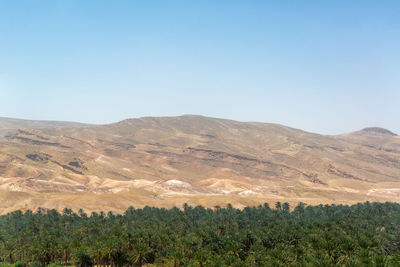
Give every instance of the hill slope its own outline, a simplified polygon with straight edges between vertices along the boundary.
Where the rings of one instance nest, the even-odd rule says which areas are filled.
[[[39,207],[62,209],[67,206],[74,209],[123,211],[130,205],[138,207],[149,205],[169,207],[187,202],[193,205],[200,204],[209,207],[231,203],[238,207],[266,202],[285,201],[292,203],[303,202],[312,204],[321,203],[351,203],[368,200],[373,201],[400,201],[400,137],[384,129],[369,128],[350,134],[335,136],[327,136],[310,133],[276,124],[241,122],[190,115],[171,117],[130,119],[107,125],[46,125],[42,127],[32,127],[32,123],[13,128],[0,142],[0,213],[18,209],[35,209]]]
[[[1,139],[5,136],[12,134],[16,132],[16,130],[24,128],[35,129],[52,128],[65,127],[82,126],[85,124],[72,122],[54,121],[42,121],[28,120],[8,118],[0,117],[0,139]]]

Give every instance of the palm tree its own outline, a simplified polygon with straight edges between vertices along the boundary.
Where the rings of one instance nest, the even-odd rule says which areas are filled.
[[[86,250],[81,249],[77,251],[76,251],[74,255],[74,262],[75,266],[80,267],[91,267],[94,265],[90,256],[86,251]]]

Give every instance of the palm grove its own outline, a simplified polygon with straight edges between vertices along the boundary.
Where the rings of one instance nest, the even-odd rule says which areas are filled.
[[[200,206],[194,207],[185,204],[183,209],[174,208],[170,209],[147,207],[140,209],[129,208],[123,215],[103,212],[88,215],[81,211],[75,213],[67,208],[61,214],[54,210],[44,212],[16,211],[0,217],[0,259],[3,265],[26,266],[66,265],[85,266],[144,266],[148,265],[163,266],[400,266],[400,205],[395,203],[366,203],[349,206],[345,205],[329,205],[307,206],[302,203],[291,210],[289,204],[277,202],[273,209],[266,204],[258,207],[247,207],[241,210],[229,206],[222,208],[206,209]]]

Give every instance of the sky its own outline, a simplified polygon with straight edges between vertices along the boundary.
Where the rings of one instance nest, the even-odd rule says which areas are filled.
[[[39,120],[62,120],[92,123],[107,123],[143,116],[173,116],[185,114],[194,114],[245,121],[272,122],[323,134],[340,134],[371,126],[383,127],[400,134],[400,1],[308,1],[239,1],[233,0],[203,1],[120,1],[87,0],[83,1],[0,0],[0,117],[8,117]]]

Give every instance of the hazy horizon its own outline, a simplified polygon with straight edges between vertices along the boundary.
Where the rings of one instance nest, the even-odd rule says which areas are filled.
[[[261,1],[244,2],[234,1],[205,1],[194,3],[175,1],[136,2],[132,1],[34,1],[1,1],[0,6],[0,116],[20,119],[69,121],[100,124],[147,116],[178,116],[184,114],[192,114],[243,121],[254,121],[280,124],[320,134],[339,134],[374,126],[385,128],[400,134],[400,78],[398,74],[400,70],[400,4],[395,1],[284,2]]]

